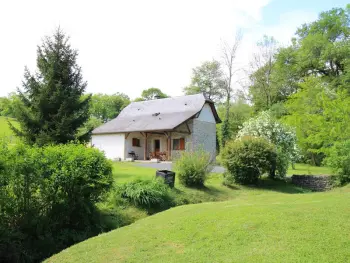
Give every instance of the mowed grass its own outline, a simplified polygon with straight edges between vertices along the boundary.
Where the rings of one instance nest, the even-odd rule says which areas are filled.
[[[327,167],[320,167],[312,166],[308,164],[301,164],[297,163],[299,164],[295,164],[295,169],[291,169],[293,168],[291,166],[288,170],[288,175],[298,174],[299,175],[331,175],[333,174],[331,168]]]
[[[46,262],[347,262],[350,257],[350,219],[350,187],[337,188],[327,193],[314,193],[294,186],[287,182],[277,182],[263,179],[258,186],[233,186],[229,188],[222,185],[222,175],[211,174],[204,189],[194,189],[186,188],[176,183],[174,191],[190,202],[205,202],[201,204],[192,204],[176,207],[151,216],[146,216],[132,224],[95,237],[69,248],[50,258]],[[139,167],[132,163],[114,163],[114,170],[116,184],[128,182],[136,178],[154,178],[155,169]],[[316,168],[311,167],[305,170],[305,165],[296,165],[298,173]],[[325,169],[315,170],[324,175]]]
[[[176,196],[183,201],[184,204],[191,203],[197,203],[215,201],[223,201],[235,198],[240,195],[254,195],[264,193],[268,191],[287,193],[300,193],[309,192],[308,190],[298,187],[286,182],[269,180],[265,178],[259,182],[258,186],[247,186],[233,185],[229,187],[222,185],[223,179],[222,174],[211,173],[205,183],[205,187],[200,189],[184,187],[179,182],[177,178],[175,180],[175,188]],[[115,181],[117,185],[129,182],[138,179],[151,179],[155,177],[156,168],[141,167],[136,163],[118,162],[113,164],[114,174]],[[303,165],[296,164],[296,166],[298,173],[303,169]]]
[[[268,192],[258,195],[242,195],[230,201],[182,206],[174,208],[138,221],[133,224],[90,239],[67,249],[47,260],[47,262],[348,262],[350,257],[350,187],[345,187],[325,193],[295,194],[288,194],[276,192]]]

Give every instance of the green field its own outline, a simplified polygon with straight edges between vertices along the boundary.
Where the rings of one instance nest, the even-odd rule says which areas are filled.
[[[206,203],[181,206],[141,219],[130,225],[90,239],[67,249],[47,260],[47,262],[345,262],[349,259],[350,231],[350,187],[338,188],[326,193],[312,193],[283,182],[276,182],[265,179],[256,187],[240,186],[226,187],[221,184],[221,175],[212,174],[204,189],[191,189],[176,185],[176,191],[193,202],[202,201]],[[116,163],[114,167],[115,179],[118,184],[137,178],[150,178],[154,176],[154,169],[137,167],[130,163]],[[306,171],[323,174],[330,170],[296,165],[297,172]],[[296,173],[290,169],[289,173]]]
[[[13,140],[15,139],[13,133],[8,124],[8,120],[9,121],[16,127],[18,127],[18,123],[14,120],[12,118],[8,118],[6,117],[0,116],[0,138],[7,138],[12,141]]]

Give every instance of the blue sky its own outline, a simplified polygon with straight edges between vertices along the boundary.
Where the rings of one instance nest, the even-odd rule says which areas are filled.
[[[70,36],[71,46],[79,51],[78,63],[82,67],[84,79],[88,82],[87,91],[95,93],[108,93],[124,92],[132,98],[138,97],[145,88],[158,87],[171,96],[181,95],[184,87],[190,83],[192,69],[207,60],[221,59],[222,41],[231,42],[237,29],[242,28],[244,32],[243,41],[237,53],[236,66],[245,70],[256,50],[256,43],[265,35],[273,36],[281,46],[288,45],[296,30],[303,23],[314,21],[321,11],[326,11],[334,7],[345,7],[348,2],[337,0],[333,1],[319,0],[169,0],[99,0],[14,0],[12,1],[0,1],[0,29],[2,40],[0,44],[0,96],[4,96],[20,87],[25,65],[34,73],[36,66],[36,49],[45,35],[50,35],[58,25]],[[248,76],[235,76],[239,79]],[[235,88],[241,88],[238,83]]]
[[[262,8],[262,16],[263,18],[262,23],[266,26],[273,25],[279,22],[279,17],[275,14],[281,14],[301,10],[305,12],[320,13],[320,12],[329,10],[335,7],[345,8],[349,2],[342,0],[273,0]]]

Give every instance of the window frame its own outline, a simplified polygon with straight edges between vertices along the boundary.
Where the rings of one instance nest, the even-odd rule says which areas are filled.
[[[182,151],[185,150],[185,138],[174,138],[173,141],[172,150]],[[176,140],[176,144],[175,142]],[[175,147],[176,146],[178,147]]]
[[[132,138],[132,147],[141,147],[141,140],[138,138]]]

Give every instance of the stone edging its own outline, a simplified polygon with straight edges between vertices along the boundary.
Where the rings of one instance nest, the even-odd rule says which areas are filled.
[[[290,178],[292,179],[292,183],[298,186],[310,189],[314,191],[326,191],[331,189],[332,187],[331,177],[326,175],[294,175]]]

